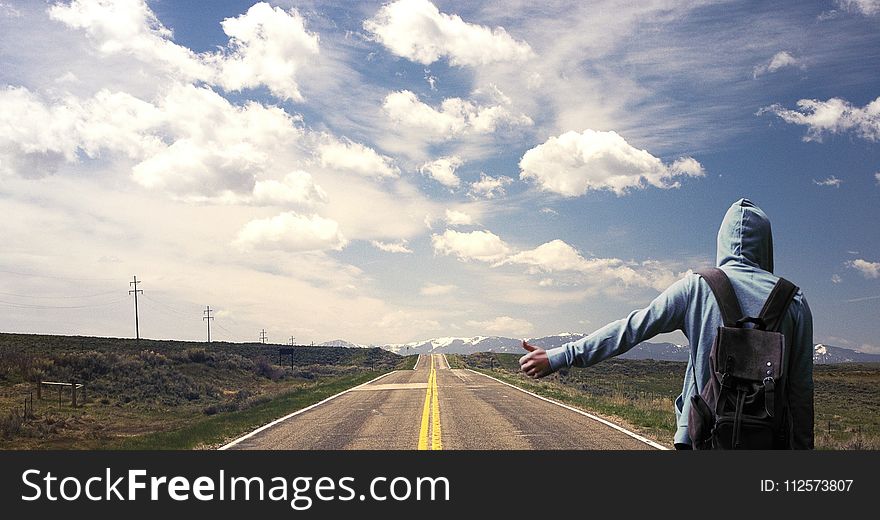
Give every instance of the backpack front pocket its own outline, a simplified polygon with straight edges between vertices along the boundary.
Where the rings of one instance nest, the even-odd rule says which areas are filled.
[[[765,419],[755,418],[747,416],[741,417],[738,425],[739,431],[736,431],[737,424],[734,416],[724,416],[718,418],[711,435],[715,449],[772,449],[774,445],[772,424]],[[734,444],[734,439],[737,439],[737,445]]]

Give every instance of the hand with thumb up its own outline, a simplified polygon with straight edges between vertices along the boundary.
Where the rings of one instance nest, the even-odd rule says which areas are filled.
[[[527,341],[523,340],[522,347],[529,352],[519,359],[521,369],[527,376],[537,379],[546,376],[551,372],[550,363],[545,349],[531,345]]]

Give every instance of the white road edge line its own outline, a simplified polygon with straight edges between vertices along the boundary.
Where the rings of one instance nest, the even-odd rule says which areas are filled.
[[[443,362],[446,364],[446,368],[450,370],[452,374],[456,376],[459,380],[466,383],[466,380],[457,372],[459,371],[452,370],[445,353],[440,355],[442,355]]]
[[[481,375],[525,393],[544,401],[552,403],[597,421],[649,445],[659,450],[670,450],[664,446],[624,428],[607,420],[584,411],[534,393],[514,385],[488,375],[471,369],[466,369],[476,374]]]
[[[269,428],[300,414],[301,414],[328,402],[340,396],[359,388],[379,380],[385,377],[397,372],[397,370],[381,375],[371,380],[328,397],[321,401],[313,404],[305,408],[296,411],[262,426],[245,435],[238,438],[219,448],[218,451],[226,450],[247,439]]]

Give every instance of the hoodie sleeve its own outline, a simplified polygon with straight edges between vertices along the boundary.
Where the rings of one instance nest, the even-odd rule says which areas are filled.
[[[789,399],[789,406],[792,423],[792,449],[814,449],[814,393],[813,370],[813,341],[812,318],[810,309],[805,298],[801,297],[800,311],[796,318],[792,343],[792,351],[789,363],[788,391]]]
[[[639,343],[658,334],[683,329],[689,301],[689,291],[695,275],[690,275],[679,280],[670,286],[657,297],[644,309],[632,311],[626,318],[610,323],[584,338],[547,351],[552,372],[570,366],[587,367],[606,359],[624,353]]]

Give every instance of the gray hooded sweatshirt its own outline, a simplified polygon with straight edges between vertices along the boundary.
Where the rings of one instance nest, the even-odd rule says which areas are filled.
[[[722,323],[719,307],[707,283],[697,274],[688,274],[665,290],[644,309],[633,311],[625,318],[611,323],[580,340],[547,351],[552,371],[569,366],[585,367],[625,352],[634,346],[659,334],[680,330],[688,338],[692,352],[684,378],[682,392],[675,401],[677,428],[674,438],[675,445],[690,445],[687,426],[691,394],[702,391],[710,376],[709,355],[717,329]],[[744,313],[749,316],[757,316],[779,277],[773,275],[773,251],[770,221],[762,210],[746,199],[740,199],[729,208],[720,227],[717,238],[717,264],[728,276]],[[798,290],[780,328],[786,339],[787,386],[791,431],[790,444],[793,449],[812,449],[814,424],[812,367],[813,359],[812,315],[803,293]],[[692,380],[695,371],[697,381]]]

